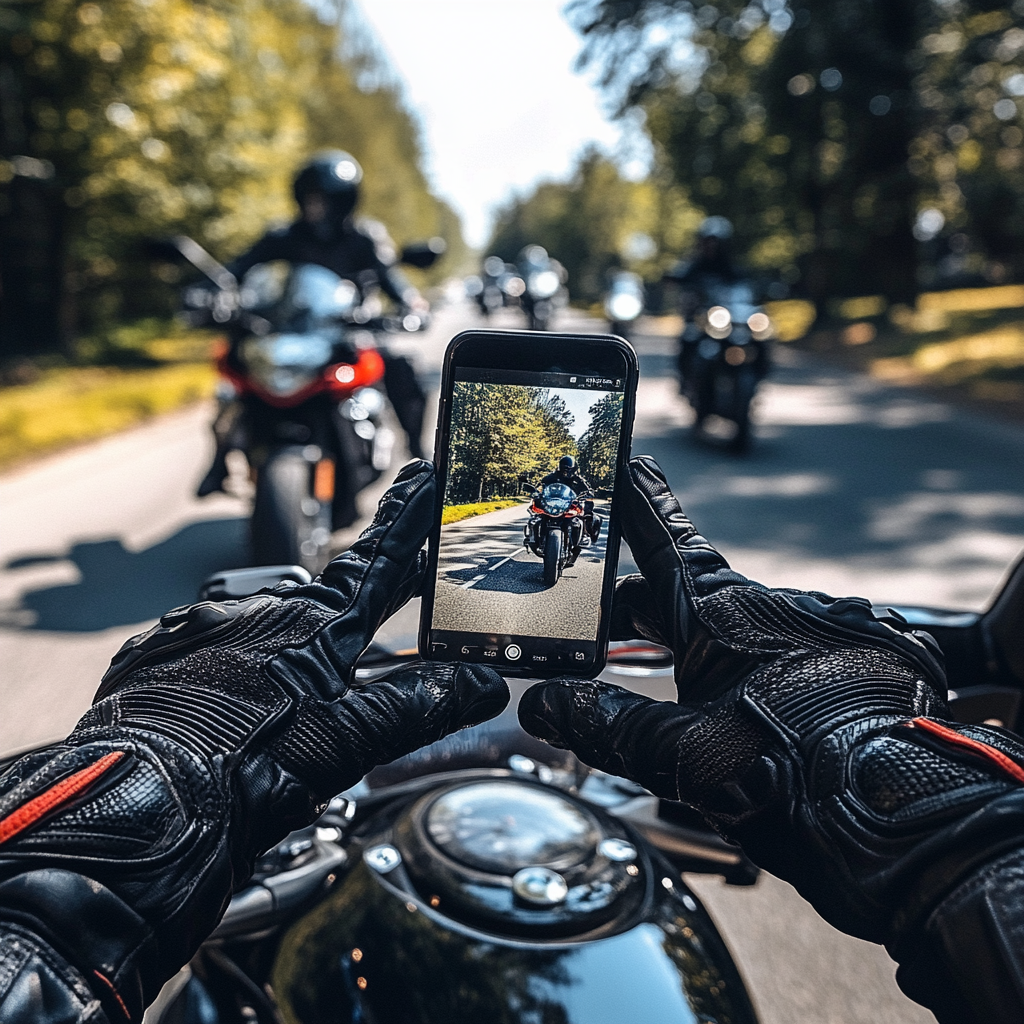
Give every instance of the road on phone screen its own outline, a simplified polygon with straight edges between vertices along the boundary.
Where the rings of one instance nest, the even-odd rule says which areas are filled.
[[[496,511],[442,527],[433,626],[438,629],[488,633],[498,632],[519,636],[551,636],[574,640],[593,639],[596,635],[607,535],[608,502],[595,501],[595,511],[604,521],[599,538],[592,546],[583,549],[574,566],[565,569],[559,581],[550,588],[543,581],[543,561],[523,546],[523,529],[529,517],[527,502],[520,506]]]

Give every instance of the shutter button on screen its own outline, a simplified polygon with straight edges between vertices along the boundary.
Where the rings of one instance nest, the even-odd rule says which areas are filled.
[[[522,655],[522,650],[517,644],[511,644],[506,647],[504,654],[509,661],[516,661],[520,659]]]

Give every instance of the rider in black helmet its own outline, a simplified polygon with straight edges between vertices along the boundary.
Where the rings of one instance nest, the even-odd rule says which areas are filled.
[[[560,458],[557,470],[545,476],[540,482],[540,487],[554,483],[565,484],[579,496],[590,493],[590,485],[580,473],[575,458],[567,454]],[[584,533],[581,544],[586,547],[596,540],[599,526],[594,517],[594,501],[584,500]]]
[[[395,269],[393,252],[387,252],[353,216],[358,201],[363,172],[354,156],[336,149],[316,155],[302,167],[294,179],[293,190],[301,215],[285,228],[270,231],[228,266],[239,280],[252,266],[276,260],[320,265],[358,284],[365,291],[378,287],[398,306],[422,313],[429,308],[417,290]],[[423,457],[421,442],[425,397],[409,360],[382,351],[386,367],[384,384],[400,423],[407,435],[410,454],[415,458]],[[197,490],[200,497],[221,490],[227,475],[226,452],[232,448],[231,435],[235,417],[228,406],[214,424],[217,449],[213,464]]]

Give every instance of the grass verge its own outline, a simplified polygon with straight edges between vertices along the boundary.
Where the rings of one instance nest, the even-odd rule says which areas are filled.
[[[118,432],[159,414],[211,397],[217,377],[210,362],[183,362],[140,368],[88,367],[62,367],[43,371],[34,382],[0,389],[0,471],[35,457]]]
[[[886,306],[879,296],[837,302],[834,322],[826,328],[814,330],[797,344],[833,357],[847,365],[893,383],[923,387],[944,398],[1013,419],[1024,420],[1024,286],[1010,285],[921,294],[916,306]]]
[[[522,499],[505,499],[492,501],[466,504],[445,506],[442,513],[442,525],[447,525],[498,510],[522,504]]]

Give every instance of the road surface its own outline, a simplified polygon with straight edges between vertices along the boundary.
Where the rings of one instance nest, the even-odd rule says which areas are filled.
[[[565,569],[560,580],[551,588],[543,580],[543,561],[523,546],[523,528],[529,517],[527,504],[480,515],[442,528],[433,624],[436,629],[527,636],[550,636],[573,640],[592,640],[596,637],[607,531],[603,529],[596,543],[582,550],[574,566]],[[596,502],[595,510],[607,521],[608,503]]]
[[[757,401],[757,441],[746,459],[690,442],[689,415],[674,392],[671,339],[645,335],[636,340],[642,371],[634,449],[659,458],[685,509],[739,570],[768,584],[811,587],[887,601],[909,601],[963,608],[982,608],[1011,560],[1024,546],[1024,430],[989,422],[918,395],[824,366],[785,349]],[[0,478],[0,751],[9,752],[63,736],[83,712],[111,655],[125,638],[147,627],[166,608],[189,601],[206,573],[244,560],[246,499],[221,495],[200,502],[190,496],[209,459],[208,409],[194,408],[135,430]],[[764,1024],[919,1024],[933,1019],[897,992],[893,965],[879,948],[841,935],[822,922],[787,885],[765,876],[753,889],[734,889],[707,877],[692,879],[736,952]],[[448,308],[437,317],[431,333],[404,341],[435,384],[447,338],[478,321],[470,309]],[[417,611],[413,603],[385,627],[385,640],[403,647],[414,641]],[[662,676],[642,686],[654,696],[670,697],[671,679]],[[565,319],[558,329],[595,329],[593,321]],[[384,481],[361,504],[369,515]],[[520,326],[516,316],[504,314],[504,325]],[[614,681],[635,687],[637,680],[623,675]]]

